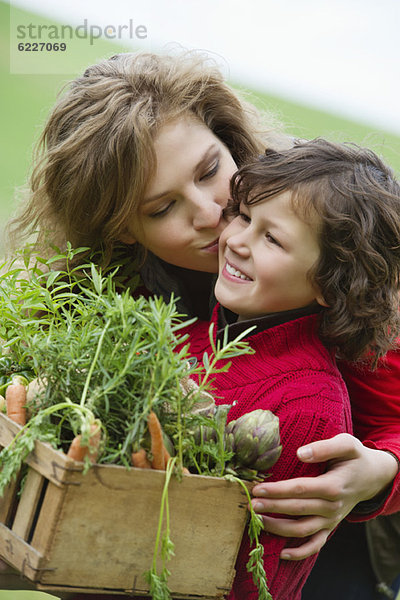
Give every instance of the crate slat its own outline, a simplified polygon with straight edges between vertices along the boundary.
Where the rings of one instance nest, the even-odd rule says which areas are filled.
[[[44,556],[39,552],[4,525],[0,523],[0,546],[2,558],[20,572],[24,576],[33,581],[38,581],[44,564]]]
[[[7,524],[8,520],[13,509],[14,501],[16,495],[17,481],[16,479],[8,484],[2,497],[0,497],[0,523]]]
[[[65,487],[61,488],[49,481],[45,494],[38,519],[32,539],[31,543],[33,547],[46,556],[58,523],[59,517],[66,491]]]
[[[12,526],[12,531],[22,539],[27,540],[36,512],[38,503],[44,482],[44,477],[36,471],[29,468],[24,486]]]

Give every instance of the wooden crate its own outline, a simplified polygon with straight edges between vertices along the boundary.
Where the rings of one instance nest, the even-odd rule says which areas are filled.
[[[86,474],[82,474],[82,463],[76,462],[45,444],[38,442],[26,461],[29,467],[22,493],[17,497],[18,481],[10,485],[0,502],[0,556],[40,589],[92,593],[147,595],[148,587],[142,574],[151,566],[165,472],[96,465]],[[171,538],[175,545],[175,555],[167,565],[170,571],[169,586],[174,598],[219,599],[230,590],[234,574],[234,564],[247,519],[246,497],[240,485],[217,478],[188,475],[180,482],[173,477],[168,488],[171,519]],[[9,444],[21,427],[0,413],[0,446]]]

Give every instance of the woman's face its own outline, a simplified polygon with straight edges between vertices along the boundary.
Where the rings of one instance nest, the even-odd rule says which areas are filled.
[[[154,142],[157,162],[156,173],[149,183],[139,210],[139,218],[127,227],[129,232],[122,240],[129,243],[137,241],[161,259],[174,265],[190,269],[207,272],[218,272],[218,243],[219,237],[226,224],[221,214],[228,201],[230,179],[237,168],[228,148],[213,133],[205,124],[190,115],[167,123],[160,130]]]

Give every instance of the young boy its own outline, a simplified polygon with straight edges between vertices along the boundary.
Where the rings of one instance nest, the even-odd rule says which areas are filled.
[[[217,402],[233,404],[227,419],[231,421],[256,408],[269,409],[279,417],[283,449],[281,457],[271,471],[271,481],[321,473],[321,465],[301,463],[296,457],[297,448],[315,440],[328,438],[342,432],[351,432],[351,418],[347,391],[335,363],[335,355],[350,360],[369,360],[373,364],[387,351],[399,333],[400,213],[400,187],[389,170],[374,153],[354,146],[340,145],[318,139],[279,153],[270,151],[253,163],[241,169],[234,177],[231,188],[233,200],[229,212],[235,217],[220,236],[219,251],[220,267],[215,292],[218,302],[213,315],[217,339],[228,326],[229,340],[252,325],[257,327],[246,337],[255,354],[235,357],[228,372],[217,374],[214,381]],[[298,562],[279,560],[283,547],[298,545],[302,541],[263,534],[265,570],[273,600],[299,600],[302,588],[317,555]],[[257,591],[246,569],[250,542],[245,535],[238,556],[236,576],[229,600],[257,600]],[[199,322],[191,328],[191,351],[200,361],[204,351],[209,351],[208,328]]]

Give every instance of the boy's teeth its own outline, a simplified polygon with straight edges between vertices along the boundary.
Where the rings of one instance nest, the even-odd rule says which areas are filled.
[[[245,275],[241,272],[233,267],[228,263],[226,263],[226,269],[228,272],[228,273],[244,280],[250,280],[250,278]]]

